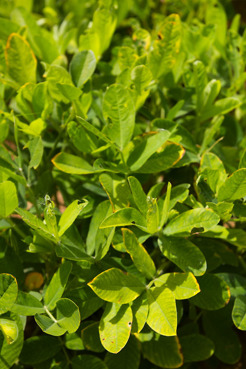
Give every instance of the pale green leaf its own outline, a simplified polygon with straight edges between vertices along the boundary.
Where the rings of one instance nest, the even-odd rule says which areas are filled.
[[[89,201],[84,201],[82,204],[79,200],[75,200],[69,205],[63,213],[59,221],[58,228],[59,228],[58,235],[61,237],[66,230],[71,226],[82,210],[87,206],[88,202]]]
[[[219,189],[218,194],[218,200],[221,201],[231,201],[242,198],[246,196],[246,169],[243,168],[236,171],[229,177],[224,182]]]
[[[5,339],[4,341],[1,345],[0,351],[1,369],[10,369],[14,364],[18,358],[22,349],[23,343],[23,327],[22,322],[19,317],[18,315],[11,313],[10,317],[9,318],[16,323],[18,332],[18,335],[16,340],[10,344]]]
[[[236,327],[241,330],[245,331],[246,329],[246,296],[238,296],[235,300],[235,301],[232,312],[232,319]]]
[[[168,223],[164,230],[164,234],[168,236],[175,235],[180,236],[180,235],[184,236],[188,236],[192,230],[196,229],[200,232],[205,232],[212,228],[218,224],[220,220],[219,216],[211,210],[202,208],[198,208],[189,210],[179,215]]]
[[[70,73],[72,77],[72,79],[75,85],[79,88],[83,86],[92,75],[94,73],[96,66],[96,59],[92,50],[85,50],[83,51],[78,53],[74,55],[71,61],[69,68]]]
[[[147,320],[147,324],[156,332],[162,335],[169,336],[175,336],[177,328],[177,313],[175,299],[174,295],[171,290],[167,288],[159,287],[153,287],[147,290],[147,295],[149,306],[149,312]]]
[[[86,161],[82,158],[74,155],[63,152],[62,152],[58,154],[51,160],[55,167],[56,167],[60,170],[66,173],[73,174],[91,174],[103,171],[101,170],[96,170]]]
[[[125,247],[135,265],[138,270],[148,278],[152,279],[156,273],[156,269],[153,261],[146,250],[138,241],[138,240],[133,232],[128,229],[122,229],[124,244]]]
[[[129,339],[131,330],[132,320],[132,312],[130,306],[127,304],[122,305],[114,303],[108,303],[102,316],[99,325],[99,329],[100,339],[102,344],[106,350],[110,352],[115,354],[121,351],[126,344]]]
[[[143,190],[141,183],[135,177],[131,176],[127,178],[129,179],[128,180],[132,194],[134,201],[138,208],[144,216],[146,214],[148,209],[147,204],[147,197]]]
[[[8,274],[0,274],[0,314],[2,314],[10,310],[14,303],[17,297],[18,289],[17,282],[15,278],[12,275]]]
[[[146,161],[166,142],[170,135],[170,132],[166,130],[161,130],[161,131],[154,134],[150,134],[136,146],[130,154],[129,158],[128,159],[127,164],[133,172],[141,168]]]
[[[104,133],[123,150],[130,140],[132,136],[135,124],[135,110],[131,95],[129,90],[120,85],[114,84],[108,88],[104,97],[103,104],[103,113],[106,120],[108,120],[108,124],[105,128]]]
[[[196,279],[193,274],[189,272],[190,273],[166,273],[156,279],[155,280],[155,284],[157,287],[161,287],[161,286],[165,287],[169,289],[173,292],[175,299],[180,300],[184,299],[188,299],[194,296],[200,292],[200,288],[198,283]]]
[[[0,184],[0,217],[4,218],[11,214],[15,209],[18,205],[18,200],[16,188],[14,183],[10,181],[5,181],[1,183]]]
[[[18,336],[18,327],[17,323],[13,320],[10,319],[0,318],[0,329],[2,332],[5,338],[7,343],[10,345],[14,343],[17,340]]]
[[[36,70],[37,62],[33,52],[30,47],[26,40],[20,35],[16,33],[12,33],[9,37],[7,43],[5,51],[5,60],[7,68],[7,72],[9,76],[16,84],[17,88],[29,82],[34,83],[36,82]]]
[[[56,318],[58,322],[58,325],[65,329],[69,333],[74,333],[79,328],[80,322],[80,314],[78,306],[71,300],[66,298],[62,298],[57,301],[56,306]]]
[[[130,302],[137,298],[140,294],[144,291],[145,287],[140,280],[133,275],[128,273],[124,272],[117,268],[112,268],[105,271],[98,275],[88,284],[97,295],[103,300],[120,304],[125,304]]]
[[[56,302],[59,300],[62,295],[64,291],[72,268],[72,264],[71,263],[67,261],[60,265],[60,266],[56,273],[53,276],[51,281],[48,286],[48,287],[45,292],[44,299],[45,304],[49,310],[53,310],[56,306]]]
[[[132,329],[131,333],[139,333],[143,328],[147,320],[148,313],[149,309],[148,305],[147,296],[146,292],[145,292],[133,301],[131,307],[133,315]]]
[[[101,223],[100,228],[115,227],[120,226],[135,225],[140,227],[141,228],[145,229],[146,227],[146,221],[142,214],[137,210],[134,208],[124,208],[126,209],[121,209],[110,215]]]
[[[11,308],[11,312],[12,311],[17,314],[27,316],[32,316],[32,315],[44,313],[44,308],[41,302],[35,297],[29,293],[28,293],[20,291],[19,290],[17,298],[14,304]]]

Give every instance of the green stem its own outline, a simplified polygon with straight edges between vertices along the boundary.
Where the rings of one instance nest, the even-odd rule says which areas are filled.
[[[51,319],[54,323],[58,323],[58,322],[55,318],[50,312],[47,307],[48,306],[44,306],[44,309],[46,313]]]

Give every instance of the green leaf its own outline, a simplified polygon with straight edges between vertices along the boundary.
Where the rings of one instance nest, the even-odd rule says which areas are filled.
[[[58,228],[59,228],[58,233],[59,236],[61,237],[65,232],[74,222],[80,213],[88,203],[88,201],[85,201],[82,203],[81,204],[79,200],[75,200],[69,205],[63,213],[59,221]]]
[[[167,221],[169,212],[170,204],[171,194],[171,190],[172,186],[170,182],[168,182],[168,184],[165,199],[163,203],[162,211],[161,213],[160,228],[162,228]]]
[[[174,295],[168,288],[158,287],[153,287],[147,290],[147,295],[149,306],[149,312],[147,320],[147,324],[156,332],[162,335],[169,336],[175,336],[177,328],[177,313]]]
[[[108,303],[102,316],[99,325],[99,329],[100,339],[102,344],[106,350],[112,353],[116,354],[122,350],[125,346],[130,336],[132,321],[132,312],[130,306],[126,304],[122,305],[114,303]]]
[[[228,98],[221,99],[215,102],[216,103],[209,108],[205,109],[207,110],[202,114],[201,119],[201,121],[205,121],[209,119],[214,117],[214,116],[227,114],[229,112],[233,110],[241,105],[241,103],[239,99],[234,97],[226,97]]]
[[[1,346],[0,351],[0,355],[1,369],[10,369],[14,364],[18,358],[22,349],[23,343],[23,326],[21,321],[18,315],[11,313],[10,318],[12,320],[16,322],[18,331],[18,336],[16,340],[11,344],[9,344],[5,339]]]
[[[83,367],[83,369],[108,369],[105,363],[99,358],[95,356],[89,355],[85,354],[87,355],[78,355],[74,357],[73,358],[71,362],[72,366],[72,369],[79,369]]]
[[[27,42],[23,37],[16,33],[12,33],[9,37],[7,43],[5,51],[5,60],[7,68],[7,72],[9,76],[14,82],[17,88],[29,82],[34,84],[36,81],[36,70],[37,62],[32,50]]]
[[[45,304],[49,310],[53,310],[56,306],[56,302],[59,300],[62,295],[64,291],[72,268],[72,264],[71,263],[67,261],[60,265],[60,266],[56,273],[53,275],[52,279],[47,288],[44,296],[44,300]]]
[[[239,296],[237,297],[236,297],[232,312],[232,318],[233,322],[238,329],[245,331],[246,329],[246,296]]]
[[[232,201],[246,196],[246,169],[243,168],[236,171],[229,177],[228,177],[219,189],[218,194],[218,200],[221,201]]]
[[[97,352],[102,352],[105,350],[101,343],[99,333],[99,322],[96,322],[89,325],[88,325],[83,329],[82,330],[81,335],[84,346],[87,350]]]
[[[183,147],[179,144],[171,142],[168,142],[164,145],[152,155],[138,171],[140,173],[155,173],[164,171],[172,167],[181,160],[181,159],[184,155],[185,151]]]
[[[12,275],[8,274],[0,274],[0,314],[2,314],[10,310],[14,303],[17,297],[18,291],[17,281],[16,280]]]
[[[128,229],[122,229],[124,244],[125,247],[135,265],[138,270],[148,278],[151,279],[153,278],[156,272],[156,269],[153,261],[146,250],[138,241],[138,240],[133,232]]]
[[[233,245],[244,248],[246,244],[246,233],[244,230],[240,229],[230,228],[226,228],[222,226],[218,225],[211,230],[205,233],[201,234],[202,237],[214,238],[218,238],[224,240]]]
[[[112,141],[102,132],[94,126],[82,118],[78,116],[76,116],[76,118],[81,125],[87,130],[103,141],[111,145],[114,145],[113,141]]]
[[[65,329],[69,333],[74,333],[79,328],[80,322],[80,313],[78,307],[72,300],[66,298],[62,298],[57,301],[56,306],[56,315],[59,326],[60,326]]]
[[[109,201],[104,201],[98,205],[93,215],[90,225],[88,233],[86,242],[87,246],[87,251],[91,256],[94,252],[96,257],[98,259],[103,258],[107,252],[111,244],[114,233],[114,228],[104,229],[98,229],[103,219],[112,213],[112,207]]]
[[[132,136],[135,124],[135,110],[134,106],[129,90],[120,85],[114,84],[108,88],[104,97],[103,106],[103,113],[106,120],[108,120],[108,124],[105,128],[104,133],[123,150],[130,140]]]
[[[34,318],[36,323],[41,329],[44,333],[54,336],[60,336],[66,333],[66,329],[62,327],[60,327],[55,319],[56,318],[52,319],[50,318],[45,315],[42,315],[36,314]]]
[[[139,143],[133,150],[130,154],[128,160],[127,159],[127,164],[133,172],[141,168],[146,161],[166,142],[170,135],[170,132],[166,130],[161,130],[161,131],[154,134],[148,134],[146,138]]]
[[[70,73],[72,77],[72,79],[75,85],[79,88],[81,88],[88,80],[91,77],[95,70],[96,66],[96,59],[94,54],[92,50],[85,50],[83,51],[78,53],[74,55],[71,61],[69,68]]]
[[[0,184],[0,217],[4,218],[11,214],[15,209],[18,205],[18,200],[16,188],[14,183],[10,181],[5,181],[1,183]]]
[[[205,332],[207,337],[213,341],[215,348],[215,355],[218,359],[224,363],[229,364],[234,364],[238,362],[241,356],[242,352],[241,344],[238,336],[233,327],[231,316],[231,310],[230,306],[214,311],[209,311],[203,312],[203,328]],[[230,349],[227,348],[230,347]]]
[[[116,268],[112,268],[103,272],[97,276],[88,284],[97,295],[103,300],[120,304],[127,304],[135,299],[144,291],[145,287],[136,277],[128,273],[126,273]]]
[[[183,362],[183,357],[181,349],[179,342],[178,337],[167,337],[151,332],[149,333],[140,333],[137,338],[140,340],[142,348],[143,356],[152,363],[157,366],[163,368],[177,368],[182,366]]]
[[[65,295],[72,300],[76,303],[80,310],[81,319],[84,320],[92,315],[98,310],[106,303],[101,299],[87,286],[84,286],[86,287],[74,289]],[[81,268],[83,268],[84,273],[86,274],[86,269],[84,264]],[[80,280],[82,280],[81,274],[82,274],[80,271]],[[87,278],[89,279],[89,275]],[[89,274],[88,271],[87,274]]]
[[[32,316],[32,315],[44,313],[44,308],[41,302],[35,297],[29,293],[28,293],[20,291],[19,290],[17,298],[13,306],[11,307],[11,311],[17,314],[25,316]]]
[[[133,315],[133,320],[131,333],[139,333],[143,328],[147,320],[148,313],[149,309],[148,304],[146,292],[145,292],[133,301],[131,307]]]
[[[166,17],[159,30],[159,38],[154,42],[153,49],[149,54],[149,58],[150,70],[152,71],[154,78],[159,78],[161,75],[166,73],[175,66],[180,49],[181,39],[181,22],[179,14],[172,14]]]
[[[204,256],[197,246],[196,246],[191,242],[185,238],[167,237],[162,236],[158,241],[159,246],[161,251],[168,259],[174,263],[181,269],[185,272],[192,272],[196,276],[200,276],[204,274],[207,266],[205,257]]]
[[[157,204],[157,200],[156,198],[152,198],[148,196],[147,199],[147,206],[148,208],[146,216],[147,226],[147,232],[151,234],[153,234],[157,232],[159,228],[159,209]]]
[[[74,121],[70,121],[68,124],[67,129],[68,134],[72,142],[77,149],[82,152],[87,152],[89,153],[97,149],[97,141],[96,137],[89,132],[86,131],[80,122],[78,123]]]
[[[202,208],[195,209],[189,210],[179,215],[168,223],[168,224],[164,229],[164,234],[168,236],[175,235],[180,236],[180,235],[184,236],[188,236],[192,230],[198,228],[200,232],[205,232],[212,228],[218,224],[220,220],[219,216],[211,210]]]
[[[198,278],[198,282],[200,286],[201,292],[196,296],[192,297],[190,301],[200,308],[207,310],[215,310],[220,309],[228,303],[230,299],[230,290],[227,284],[220,278],[215,275],[206,273],[203,277]]]
[[[56,338],[45,335],[33,336],[25,340],[22,351],[20,356],[20,360],[23,364],[31,366],[37,364],[41,363],[55,356],[61,349],[61,345],[60,341]]]
[[[63,335],[66,331],[69,333],[73,333],[79,328],[80,322],[80,315],[79,310],[77,306],[73,301],[66,298],[62,298],[57,301],[56,306],[56,318],[53,317],[47,309],[45,311],[48,313],[49,317],[45,315],[41,315],[35,314],[35,321],[44,332],[50,335],[59,336]]]
[[[108,369],[116,369],[114,368],[121,369],[137,369],[139,368],[140,360],[140,348],[137,339],[133,336],[131,336],[125,347],[116,355],[108,352],[105,357],[105,362],[107,366]]]
[[[57,83],[56,86],[62,95],[67,99],[72,102],[76,100],[80,97],[81,93],[82,93],[80,89],[76,88],[76,87],[69,84],[63,83]]]
[[[216,273],[216,277],[217,276],[225,281],[225,282],[229,287],[231,296],[234,297],[245,296],[246,294],[246,278],[243,276],[239,274],[233,273],[229,273],[224,272],[220,273]]]
[[[129,179],[128,180],[132,194],[134,201],[138,208],[140,212],[144,215],[148,214],[147,213],[148,208],[147,205],[147,197],[144,191],[143,190],[141,183],[135,177],[131,176],[127,178]]]
[[[46,225],[38,218],[30,212],[21,208],[17,208],[16,211],[22,218],[25,223],[35,230],[43,237],[48,239],[52,241],[55,241],[55,237],[50,233]]]
[[[126,180],[122,178],[122,177],[112,173],[108,174],[109,173],[104,173],[100,175],[99,179],[102,186],[109,198],[112,205],[114,211],[118,209],[121,209],[128,206],[131,199],[131,195],[130,191],[129,186]]]
[[[35,138],[28,142],[26,146],[29,150],[30,151],[31,159],[29,163],[29,168],[32,168],[37,169],[42,159],[43,153],[43,146],[42,139],[39,137],[35,137]]]
[[[169,289],[173,292],[175,299],[180,300],[184,299],[188,299],[194,296],[200,292],[200,288],[198,283],[196,279],[192,273],[166,273],[156,279],[155,280],[155,284],[158,288],[162,286]]]
[[[90,26],[85,34],[80,36],[79,42],[80,50],[92,50],[94,53],[97,60],[100,59],[104,51],[108,48],[116,26],[117,24],[117,18],[114,9],[109,9],[102,7],[100,7],[94,12],[92,26]]]
[[[202,361],[206,360],[212,356],[214,352],[214,345],[212,341],[205,336],[198,334],[192,334],[190,335],[181,336],[180,339],[180,345],[181,343],[182,352],[184,356],[184,362],[193,362]]]
[[[66,173],[73,174],[91,174],[103,171],[101,170],[96,170],[86,161],[82,158],[74,155],[63,152],[62,152],[58,154],[52,159],[52,162],[56,168]]]
[[[146,221],[145,219],[139,211],[134,208],[126,208],[117,211],[111,215],[110,215],[101,223],[100,228],[100,229],[110,227],[124,226],[131,225],[135,225],[141,228],[145,229],[146,227]]]
[[[17,340],[18,336],[18,328],[17,324],[14,320],[2,318],[0,318],[0,329],[2,332],[4,336],[7,343],[7,344],[11,345],[12,344]]]

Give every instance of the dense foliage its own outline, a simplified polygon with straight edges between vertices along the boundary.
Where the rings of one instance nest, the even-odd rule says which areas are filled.
[[[231,1],[199,0],[154,1],[150,0],[70,0],[64,1],[0,0],[0,11],[0,283],[0,369],[15,368],[151,369],[160,368],[199,368],[201,360],[206,368],[217,368],[221,363],[234,364],[240,360],[246,327],[246,140],[244,136],[246,125],[245,73],[246,57],[246,33],[239,15],[232,16]]]

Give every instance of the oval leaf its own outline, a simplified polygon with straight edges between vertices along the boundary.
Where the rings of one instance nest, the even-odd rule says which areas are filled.
[[[152,279],[156,272],[156,269],[153,261],[149,255],[146,250],[138,241],[134,233],[131,231],[127,229],[122,229],[123,235],[124,245],[127,251],[130,255],[137,269],[148,278]]]
[[[0,183],[0,217],[4,218],[11,214],[15,209],[18,205],[18,199],[17,195],[16,188],[13,182],[9,181],[5,181],[5,182]]]
[[[206,273],[206,274],[198,279],[199,284],[202,291],[196,296],[192,297],[190,301],[200,308],[207,310],[215,310],[220,309],[228,303],[230,299],[230,290],[226,283],[220,278],[214,275]]]
[[[133,132],[135,124],[135,110],[131,95],[129,90],[125,88],[121,85],[114,84],[109,87],[106,92],[103,103],[103,112],[105,119],[111,121],[108,125],[105,130],[106,135],[119,146],[121,150],[126,146],[131,139]]]
[[[196,279],[192,273],[165,273],[160,277],[156,279],[155,280],[155,285],[158,287],[164,286],[172,291],[174,295],[175,299],[179,300],[191,298],[201,291]]]
[[[8,274],[0,274],[0,314],[2,314],[10,310],[15,301],[17,297],[18,291],[17,281],[16,280],[12,275]]]
[[[235,325],[238,329],[245,331],[246,329],[246,296],[238,296],[235,301],[232,313],[232,318]]]
[[[242,198],[246,196],[246,169],[244,168],[236,171],[229,177],[228,177],[219,189],[218,194],[218,199],[220,202],[223,201],[231,201]]]
[[[149,306],[149,314],[147,320],[147,324],[156,332],[162,335],[169,336],[175,336],[177,328],[177,313],[175,299],[173,293],[167,288],[157,287],[153,287],[155,288],[151,288],[147,291],[147,295]]]
[[[204,274],[206,270],[207,266],[206,260],[203,254],[198,247],[188,240],[184,238],[170,237],[166,237],[162,236],[158,241],[160,249],[167,258],[174,263],[181,269],[185,272],[192,272],[196,276],[200,276]]]
[[[26,40],[20,35],[16,33],[12,33],[9,37],[7,43],[5,51],[5,58],[7,70],[9,76],[17,85],[18,88],[28,82],[35,83],[36,81],[36,70],[37,62],[33,52],[30,47]]]
[[[113,303],[108,303],[100,321],[99,327],[99,331],[101,342],[105,349],[110,352],[115,354],[121,351],[126,344],[130,336],[132,321],[132,312],[130,306],[126,304],[122,305],[117,304]]]
[[[198,208],[189,210],[179,215],[168,223],[164,230],[164,234],[168,236],[174,235],[183,236],[188,236],[193,229],[197,229],[201,232],[205,232],[217,225],[220,221],[220,217],[211,210],[202,208]]]
[[[97,295],[103,300],[120,304],[125,304],[130,302],[137,298],[141,294],[145,287],[136,277],[128,273],[124,272],[116,268],[112,268],[103,272],[97,276],[88,284]]]
[[[96,59],[94,54],[92,50],[84,50],[74,55],[71,61],[70,66],[70,73],[72,77],[72,79],[75,85],[79,88],[83,86],[92,75],[94,73],[96,66]]]

